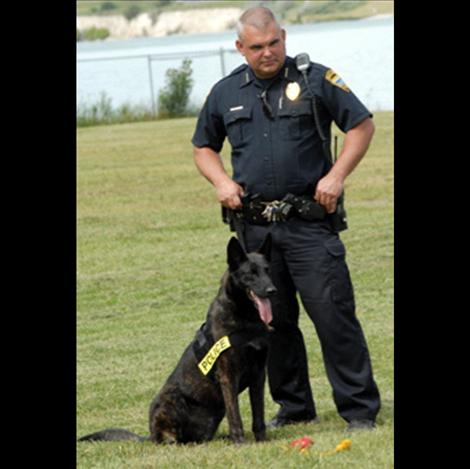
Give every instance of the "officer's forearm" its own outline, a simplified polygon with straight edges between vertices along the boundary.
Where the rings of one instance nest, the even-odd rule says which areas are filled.
[[[333,175],[344,181],[349,174],[353,171],[367,151],[375,130],[375,127],[372,119],[368,118],[347,132],[341,152],[336,163],[331,171],[332,175]]]
[[[207,147],[198,147],[194,146],[193,149],[194,158],[196,166],[201,174],[216,187],[230,179],[226,172],[219,154],[213,150]]]
[[[243,188],[231,179],[227,174],[224,168],[220,155],[216,152],[206,147],[194,147],[194,153],[195,163],[201,174],[213,184],[216,190],[218,200],[222,205],[231,209],[237,209],[241,207],[241,200],[240,198],[243,193]]]

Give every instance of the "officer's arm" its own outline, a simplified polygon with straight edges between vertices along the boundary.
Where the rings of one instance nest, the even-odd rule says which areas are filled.
[[[231,179],[225,171],[220,155],[209,147],[199,147],[193,146],[193,152],[196,166],[201,174],[212,183],[216,190],[218,200],[224,206],[232,209],[241,208],[241,202],[240,197],[243,193],[243,188]]]
[[[332,213],[335,211],[337,198],[341,195],[346,177],[352,172],[365,154],[368,148],[374,133],[375,127],[372,119],[367,118],[346,133],[342,149],[335,164],[327,175],[318,182],[314,199],[326,208],[328,213]]]

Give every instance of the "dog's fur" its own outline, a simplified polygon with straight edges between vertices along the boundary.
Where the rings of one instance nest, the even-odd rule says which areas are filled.
[[[227,415],[231,437],[234,442],[244,442],[244,433],[238,403],[238,394],[248,387],[251,405],[253,423],[252,428],[257,441],[265,441],[264,400],[265,369],[268,347],[268,326],[271,316],[268,299],[276,290],[268,274],[268,265],[271,247],[271,239],[269,234],[258,252],[246,254],[236,238],[231,238],[227,247],[228,269],[222,278],[221,287],[208,312],[206,323],[215,341],[224,336],[236,332],[247,334],[251,338],[245,344],[227,349],[219,357],[214,366],[213,377],[204,376],[198,368],[198,360],[193,349],[194,341],[187,347],[175,369],[151,404],[149,414],[150,437],[144,438],[126,430],[110,429],[84,436],[78,441],[117,440],[149,440],[155,443],[167,442],[174,443],[201,442],[211,440],[225,414]],[[268,305],[269,314],[267,319],[266,309],[261,313],[260,304]]]

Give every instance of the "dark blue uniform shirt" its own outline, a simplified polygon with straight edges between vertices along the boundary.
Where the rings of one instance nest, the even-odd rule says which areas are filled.
[[[269,80],[258,80],[248,65],[242,65],[214,85],[201,110],[192,142],[197,147],[208,147],[219,153],[227,136],[232,148],[231,157],[234,180],[252,194],[259,193],[264,200],[282,199],[289,192],[298,195],[313,194],[318,180],[328,172],[331,165],[322,148],[322,143],[315,126],[310,97],[301,73],[297,71],[294,60],[286,56],[286,61],[276,78]],[[332,120],[344,133],[372,115],[334,72],[323,65],[311,63],[308,73],[309,82],[316,99],[319,118],[324,135],[330,140]],[[300,87],[300,95],[295,99],[289,99],[286,94],[286,86],[295,81]],[[266,102],[271,106],[272,118],[267,111],[260,94],[266,89]]]

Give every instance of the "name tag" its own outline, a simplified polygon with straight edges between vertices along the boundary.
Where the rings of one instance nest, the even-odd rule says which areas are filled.
[[[242,105],[239,106],[230,108],[230,111],[235,111],[243,109],[245,107]]]
[[[206,376],[210,371],[215,363],[217,359],[223,351],[231,347],[231,345],[228,336],[224,336],[217,341],[211,348],[201,361],[199,362],[198,366],[201,371]]]

